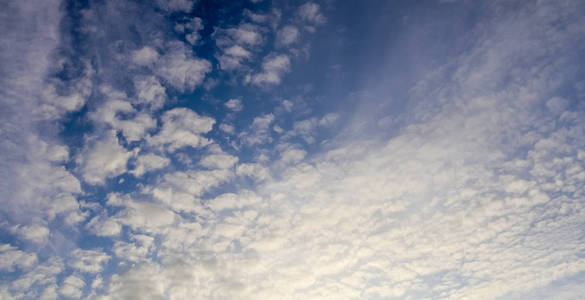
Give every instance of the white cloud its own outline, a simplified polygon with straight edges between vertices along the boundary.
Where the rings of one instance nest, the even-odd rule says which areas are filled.
[[[319,120],[319,125],[323,126],[327,126],[332,124],[336,122],[339,118],[339,114],[335,113],[328,113]]]
[[[165,167],[170,164],[170,159],[150,153],[148,154],[138,156],[135,163],[135,167],[130,173],[137,177],[139,177],[148,172],[160,169]]]
[[[92,233],[98,236],[110,237],[114,236],[118,236],[121,232],[122,228],[120,224],[115,219],[102,216],[96,216],[87,223],[86,227],[90,229]]]
[[[144,193],[151,194],[154,198],[178,211],[195,212],[202,213],[200,201],[198,197],[202,196],[206,192],[230,180],[234,175],[234,171],[227,169],[217,169],[213,170],[176,172],[165,174],[160,182],[152,186],[145,188]]]
[[[234,134],[235,132],[235,127],[231,125],[224,123],[223,123],[219,125],[220,130],[221,130],[229,134]]]
[[[302,19],[311,23],[317,24],[321,24],[326,22],[326,18],[322,15],[320,11],[320,7],[318,4],[311,2],[307,2],[299,7],[298,13]]]
[[[554,97],[552,98],[546,102],[546,107],[552,112],[556,114],[560,114],[565,111],[568,105],[568,100],[560,97]]]
[[[238,176],[244,176],[253,178],[259,181],[263,181],[270,178],[270,171],[264,166],[260,164],[256,163],[244,163],[242,164],[238,164],[237,169],[236,167],[236,172]]]
[[[141,262],[147,259],[147,255],[148,255],[152,252],[154,244],[154,238],[150,236],[144,235],[132,235],[133,242],[128,243],[120,241],[116,242],[112,250],[118,258],[124,259],[133,262]]]
[[[135,268],[131,268],[123,274],[112,276],[108,291],[108,296],[110,299],[119,300],[126,299],[131,300],[146,299],[161,300],[166,299],[167,292],[165,290],[165,284],[168,280],[159,272],[161,271],[155,264],[143,264]]]
[[[294,164],[299,162],[303,160],[307,154],[305,150],[300,149],[296,149],[292,148],[294,149],[288,149],[283,151],[281,154],[280,162],[284,164]]]
[[[187,49],[183,44],[175,43],[171,43],[168,48],[167,52],[163,55],[157,63],[155,73],[159,76],[166,80],[165,82],[182,92],[193,90],[202,83],[207,73],[211,72],[211,64],[206,60],[192,57],[192,51]]]
[[[274,120],[274,115],[271,113],[258,117],[254,118],[253,122],[250,127],[248,131],[242,132],[239,136],[241,140],[245,143],[249,145],[254,145],[267,143],[272,141],[270,129],[270,126]]]
[[[200,38],[199,31],[203,29],[204,28],[203,23],[201,18],[195,17],[189,22],[184,24],[177,24],[174,29],[178,32],[182,33],[186,33],[185,37],[188,42],[192,45],[196,45]]]
[[[208,201],[206,205],[215,211],[219,212],[223,210],[238,209],[256,204],[263,200],[252,192],[244,190],[238,194],[229,193],[220,195],[217,197]]]
[[[212,130],[215,120],[209,117],[199,115],[193,111],[187,108],[176,108],[165,112],[162,118],[162,129],[155,135],[147,138],[148,143],[153,146],[163,147],[172,152],[182,147],[189,146],[196,148],[202,147],[211,144],[210,140],[201,135]]]
[[[146,46],[142,48],[133,52],[132,55],[132,61],[136,64],[141,66],[145,66],[152,67],[158,60],[160,56],[158,52],[153,48],[149,46]]]
[[[38,224],[34,224],[29,226],[23,225],[16,225],[11,228],[11,231],[17,234],[26,240],[28,240],[38,244],[44,244],[48,239],[50,231],[47,227]]]
[[[166,208],[158,204],[144,201],[136,200],[130,197],[126,197],[115,194],[109,194],[107,204],[111,206],[121,207],[123,208],[115,217],[118,222],[128,226],[137,232],[154,233],[159,233],[167,227],[171,225],[175,222],[175,214]]]
[[[106,263],[110,260],[110,256],[105,253],[100,249],[92,250],[75,249],[71,253],[71,257],[68,265],[77,270],[88,273],[98,273],[102,271]]]
[[[241,45],[252,46],[256,46],[262,44],[263,40],[259,27],[255,25],[251,24],[243,23],[237,27],[220,30],[223,32],[232,40],[231,42],[223,38],[217,40],[217,42],[220,46],[226,43],[233,43]]]
[[[93,141],[87,141],[87,146],[76,159],[83,178],[87,183],[95,185],[104,184],[106,179],[120,175],[126,172],[128,159],[134,154],[118,144],[118,139],[114,130],[106,132],[100,139]]]
[[[294,103],[292,101],[288,100],[283,100],[282,105],[286,111],[291,112],[294,105]]]
[[[242,100],[235,98],[228,100],[224,105],[229,109],[236,112],[241,111],[243,108]]]
[[[36,254],[24,252],[18,249],[11,245],[7,244],[0,244],[0,270],[5,271],[12,272],[16,266],[21,269],[27,269],[33,266],[37,263],[37,258]]]
[[[236,70],[244,68],[243,62],[251,59],[252,55],[252,50],[256,50],[263,42],[261,27],[252,24],[244,23],[236,27],[224,29],[217,29],[214,33],[215,40],[218,47],[222,50],[221,53],[216,56],[220,64],[220,68],[223,70]]]
[[[166,90],[154,76],[150,76],[146,77],[136,77],[134,80],[134,84],[136,92],[136,98],[131,99],[132,102],[136,104],[145,104],[149,106],[152,110],[160,109],[164,104],[167,98],[166,94]]]
[[[67,93],[58,92],[57,83],[50,84],[42,91],[41,102],[32,112],[38,113],[43,119],[57,119],[69,112],[73,112],[77,111],[83,107],[91,93],[93,84],[92,79],[94,72],[90,64],[84,61],[85,66],[83,75],[79,78],[68,82],[69,87]]]
[[[201,159],[200,164],[206,168],[215,169],[227,169],[232,167],[238,162],[238,158],[234,156],[224,153],[213,154],[207,155]]]
[[[121,132],[128,142],[139,141],[144,137],[147,131],[156,127],[156,121],[151,118],[149,114],[141,112],[137,112],[127,100],[125,94],[104,89],[105,95],[111,99],[104,103],[94,112],[90,114],[90,118],[97,122],[104,123]],[[120,118],[121,113],[132,116],[131,118]]]
[[[234,45],[230,47],[225,49],[224,52],[227,56],[233,57],[234,59],[238,59],[238,61],[242,59],[246,59],[251,57],[251,53],[250,52],[239,45]]]
[[[299,35],[300,35],[299,31],[296,27],[291,25],[287,25],[281,29],[277,32],[277,43],[278,45],[287,46],[294,43],[299,40]]]
[[[281,10],[277,8],[273,8],[269,13],[261,13],[253,12],[247,9],[244,10],[244,15],[251,21],[258,24],[269,25],[273,29],[277,28],[282,16]]]
[[[59,288],[59,293],[64,296],[70,298],[76,299],[80,299],[83,293],[83,290],[86,284],[84,280],[78,276],[74,275],[70,275],[64,279],[60,289]]]
[[[266,57],[263,61],[262,66],[262,72],[252,75],[250,79],[251,83],[257,85],[276,84],[280,84],[281,81],[284,74],[290,71],[290,60],[288,56],[283,54],[277,55],[270,55]]]

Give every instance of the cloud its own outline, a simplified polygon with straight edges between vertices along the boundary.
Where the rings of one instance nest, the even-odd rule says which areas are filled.
[[[80,299],[83,294],[83,290],[86,284],[83,279],[78,276],[74,275],[70,275],[64,279],[60,289],[59,288],[59,293],[64,296],[70,298],[75,298]]]
[[[71,267],[82,272],[89,273],[98,273],[102,271],[105,264],[109,261],[111,257],[99,249],[93,250],[74,249],[71,253],[71,257],[69,263]]]
[[[151,254],[154,247],[154,238],[150,236],[146,235],[132,235],[133,242],[129,243],[119,241],[114,244],[113,251],[117,257],[123,259],[136,263],[141,262],[147,260],[147,255]]]
[[[160,56],[158,52],[153,48],[149,46],[146,46],[142,48],[133,52],[132,55],[132,61],[136,64],[142,66],[152,66],[156,63]]]
[[[235,98],[228,100],[224,105],[229,109],[236,112],[241,111],[243,108],[242,100]]]
[[[148,172],[160,169],[165,167],[169,165],[170,161],[168,158],[149,153],[150,154],[140,155],[138,156],[135,163],[135,167],[130,173],[137,177],[139,177]]]
[[[195,148],[204,147],[212,142],[201,135],[210,132],[215,122],[213,118],[202,116],[187,108],[175,108],[164,113],[162,117],[162,127],[158,133],[151,137],[147,138],[149,145],[157,147],[162,147],[171,152],[183,147],[188,146]]]
[[[262,65],[262,72],[251,75],[250,82],[256,85],[276,85],[281,83],[282,78],[284,74],[290,71],[290,60],[288,56],[283,54],[276,55],[272,54],[264,58]]]
[[[278,45],[287,46],[294,43],[299,40],[299,35],[300,35],[299,31],[296,27],[291,25],[287,25],[281,29],[277,32],[277,43]]]
[[[188,22],[189,23],[179,24],[175,25],[175,30],[181,33],[185,33],[185,39],[192,45],[196,45],[200,38],[199,31],[204,28],[203,23],[201,18],[195,17]]]
[[[174,223],[176,217],[174,213],[166,208],[158,204],[145,201],[136,200],[128,196],[121,196],[117,194],[109,194],[107,204],[110,206],[123,208],[115,215],[115,219],[122,224],[128,226],[136,232],[153,233],[159,233],[164,229]]]
[[[127,171],[127,161],[133,156],[133,152],[126,150],[123,146],[119,145],[117,136],[115,131],[111,130],[104,133],[101,138],[87,141],[88,146],[80,153],[76,160],[79,166],[79,170],[84,180],[88,183],[94,185],[99,185],[104,184],[106,179],[121,175]]]
[[[259,181],[263,181],[270,178],[270,171],[264,166],[260,164],[256,163],[244,163],[242,164],[238,164],[237,167],[236,172],[238,176],[242,176],[249,177],[253,178]]]
[[[235,129],[234,126],[225,123],[221,123],[219,127],[222,131],[229,134],[233,134],[235,133]]]
[[[304,150],[300,149],[288,149],[284,151],[283,151],[281,155],[280,162],[284,164],[292,164],[297,163],[303,160],[307,153]]]
[[[154,76],[148,76],[146,77],[138,77],[134,78],[134,85],[136,92],[136,97],[130,99],[134,104],[144,104],[155,110],[162,108],[167,98],[166,94],[166,90]]]
[[[204,157],[200,162],[201,165],[207,168],[214,169],[226,169],[230,168],[236,164],[238,160],[238,158],[234,156],[224,153],[220,153],[216,154],[211,154]]]
[[[263,44],[264,40],[261,27],[253,24],[243,23],[236,27],[228,28],[217,28],[213,35],[214,36],[216,44],[221,50],[220,54],[216,55],[222,70],[231,71],[245,68],[244,62],[249,61],[252,57],[252,52],[258,49]]]
[[[239,136],[241,140],[246,144],[251,145],[255,145],[267,143],[273,141],[270,132],[270,126],[274,120],[274,115],[271,113],[265,115],[254,118],[254,119],[248,131],[242,132]]]
[[[300,6],[298,10],[298,13],[301,18],[306,21],[310,23],[317,24],[321,24],[326,22],[326,20],[325,16],[321,14],[319,5],[313,2],[306,2],[306,3]]]
[[[220,46],[223,46],[227,44],[234,44],[250,46],[257,46],[264,42],[261,33],[260,27],[253,24],[243,23],[236,27],[224,29],[220,29],[215,33],[220,36],[216,39],[216,43]]]
[[[144,193],[149,194],[154,198],[177,211],[204,213],[201,206],[199,197],[212,189],[217,187],[233,178],[235,172],[227,168],[231,161],[225,162],[219,162],[215,160],[210,160],[203,163],[211,167],[225,167],[221,169],[205,170],[191,170],[183,172],[179,171],[165,174],[160,182],[145,188]],[[236,160],[232,156],[231,160]]]
[[[113,276],[108,291],[109,299],[115,299],[136,300],[143,299],[164,300],[166,295],[165,286],[165,280],[157,266],[152,264],[144,264],[135,268],[131,268],[128,272],[119,275],[117,274]]]
[[[157,61],[156,66],[155,73],[164,79],[171,86],[182,92],[193,90],[202,83],[207,73],[211,72],[211,64],[206,60],[192,57],[192,52],[181,43],[174,42],[169,44],[167,52]]]
[[[290,56],[273,53],[265,57],[257,73],[243,63],[256,63],[256,55],[274,50],[260,48],[274,36],[264,36],[268,27],[244,23],[216,31],[220,56],[242,58],[238,71],[251,76],[246,87],[238,80],[218,84],[218,91],[194,91],[212,71],[209,61],[194,57],[190,45],[169,42],[164,33],[177,24],[137,26],[131,30],[136,40],[119,39],[128,28],[96,33],[96,41],[117,39],[105,53],[119,55],[134,65],[124,66],[99,53],[103,48],[87,42],[82,32],[74,38],[79,49],[90,49],[91,69],[83,56],[78,71],[54,54],[59,76],[53,78],[44,74],[49,60],[36,54],[50,53],[56,44],[51,40],[60,19],[57,2],[45,4],[46,16],[22,3],[10,4],[8,17],[30,11],[31,26],[2,26],[15,29],[17,37],[2,34],[0,39],[24,55],[20,59],[1,52],[3,69],[0,84],[8,92],[0,95],[2,126],[0,133],[2,213],[8,241],[0,247],[0,298],[31,299],[81,298],[98,299],[257,299],[516,298],[577,297],[585,266],[583,255],[583,183],[585,179],[584,120],[578,81],[581,71],[576,49],[583,49],[583,3],[567,1],[519,3],[511,11],[507,3],[492,2],[480,8],[489,12],[476,15],[481,26],[465,29],[464,45],[441,59],[442,67],[427,66],[415,86],[404,86],[404,103],[388,108],[373,100],[354,101],[349,109],[299,81],[270,93],[261,87],[279,83],[290,68]],[[156,8],[109,2],[82,9],[81,18],[94,14],[102,21],[113,11],[137,11],[150,21],[149,9],[161,18],[182,18],[182,12],[197,13],[192,3],[169,1]],[[312,26],[326,22],[317,4],[309,2],[284,17]],[[382,86],[387,96],[388,78],[371,71],[364,81]],[[228,115],[218,128],[232,136],[214,132],[215,117],[206,116],[210,111]],[[67,13],[71,19],[61,19],[63,36],[78,17]],[[207,62],[209,71],[192,71],[193,61]],[[249,21],[267,25],[269,20],[244,12]],[[116,184],[105,185],[108,179],[130,173]],[[151,50],[133,52],[138,44],[149,45]],[[260,42],[240,30],[260,33]],[[360,105],[371,107],[366,116],[359,115]],[[391,119],[390,131],[376,126]],[[243,96],[247,99],[246,113],[240,112]],[[194,31],[185,23],[182,35]],[[295,101],[274,102],[289,96]],[[420,58],[418,49],[408,54]],[[178,104],[193,108],[169,108]],[[346,111],[330,112],[337,106]],[[376,60],[377,68],[387,63]]]
[[[38,244],[44,244],[48,239],[50,231],[47,227],[38,224],[34,224],[29,226],[16,225],[11,228],[11,231],[22,237],[23,239],[31,241]]]
[[[11,272],[16,268],[26,269],[34,266],[37,262],[37,256],[33,253],[29,253],[19,250],[13,246],[8,244],[0,244],[0,270],[5,271]]]
[[[121,132],[128,142],[139,141],[144,137],[147,131],[156,127],[156,121],[150,117],[150,115],[146,113],[136,111],[129,101],[127,101],[125,94],[105,89],[104,92],[109,99],[108,101],[104,103],[94,112],[90,113],[90,118],[96,122],[108,124],[112,128]],[[124,118],[120,116],[125,115]]]
[[[109,218],[105,216],[96,216],[89,221],[86,226],[92,233],[98,236],[109,237],[118,236],[122,230],[122,226],[115,219]]]
[[[262,201],[262,198],[259,197],[252,192],[248,191],[243,191],[238,195],[232,193],[224,194],[220,195],[207,203],[207,207],[208,206],[215,211],[218,212],[225,210],[236,209],[240,209],[244,207],[253,205],[258,203]]]

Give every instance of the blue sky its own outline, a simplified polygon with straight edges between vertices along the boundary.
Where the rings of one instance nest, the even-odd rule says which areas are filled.
[[[585,70],[582,63],[585,52],[585,4],[581,1],[338,1],[200,1],[176,0],[136,1],[47,1],[7,1],[0,16],[0,299],[580,299],[585,291]]]

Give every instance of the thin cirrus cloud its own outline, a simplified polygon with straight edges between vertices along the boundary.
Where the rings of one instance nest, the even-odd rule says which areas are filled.
[[[472,5],[464,1],[440,1],[417,4],[390,2],[383,5],[301,1],[288,4],[252,1],[239,5],[180,0],[148,3],[97,1],[67,7],[58,1],[16,2],[7,5],[8,14],[1,15],[1,108],[0,229],[0,299],[578,299],[583,291],[585,144],[583,59],[585,6],[579,1],[545,2],[501,1]]]

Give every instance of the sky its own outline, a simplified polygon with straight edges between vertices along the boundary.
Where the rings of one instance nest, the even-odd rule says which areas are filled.
[[[3,0],[0,15],[0,299],[337,299],[581,299],[585,291],[585,20],[585,2],[577,0],[423,0],[419,1],[263,0],[230,1],[208,0],[78,0]]]

